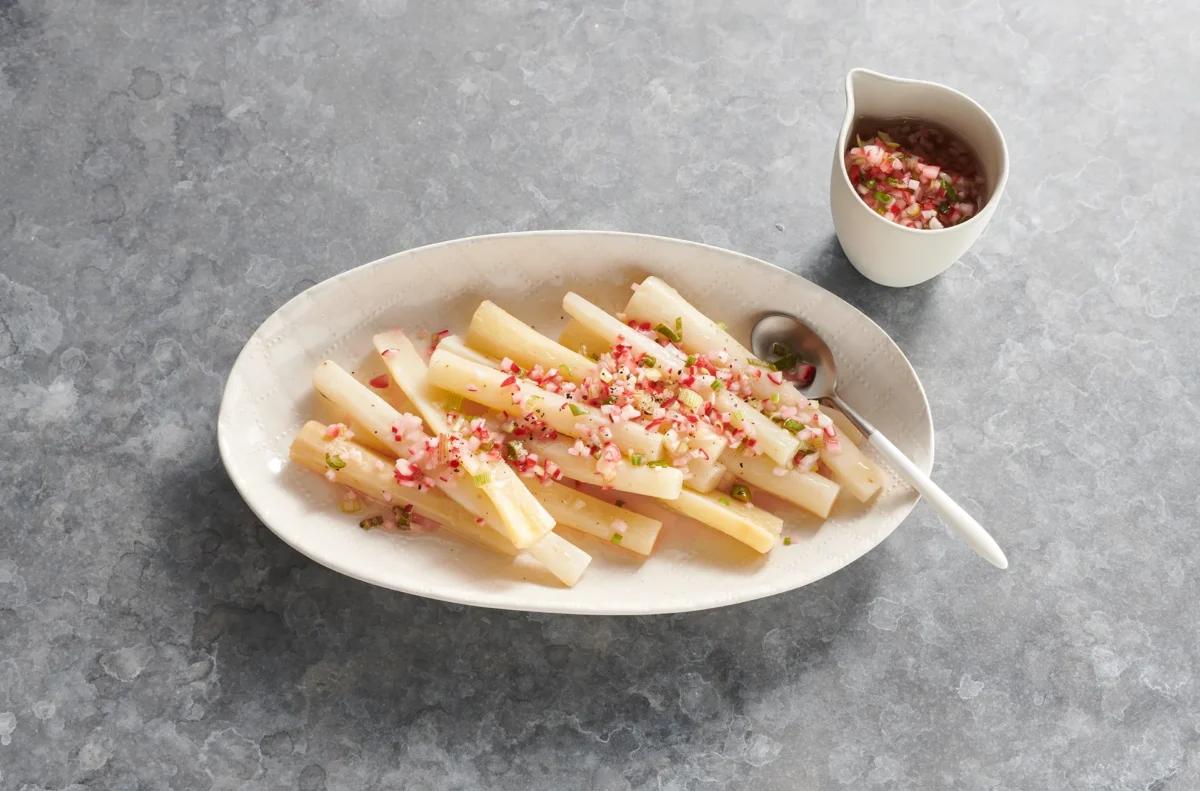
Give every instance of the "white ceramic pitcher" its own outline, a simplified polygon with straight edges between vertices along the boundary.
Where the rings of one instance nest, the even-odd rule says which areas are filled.
[[[830,198],[835,230],[845,254],[858,271],[871,280],[884,286],[901,287],[919,284],[945,271],[974,243],[995,212],[1008,177],[1008,152],[1002,133],[992,117],[977,103],[958,91],[936,83],[893,77],[856,67],[846,77],[847,108],[837,141],[831,177]],[[880,217],[862,201],[851,182],[844,163],[849,135],[858,117],[911,118],[939,123],[962,137],[978,155],[987,184],[987,199],[983,209],[963,223],[937,230],[907,228]]]

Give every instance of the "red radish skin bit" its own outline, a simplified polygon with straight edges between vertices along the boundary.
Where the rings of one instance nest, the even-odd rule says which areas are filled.
[[[373,378],[369,382],[370,386],[377,389],[384,389],[388,387],[390,383],[389,377],[385,374],[382,374]]]

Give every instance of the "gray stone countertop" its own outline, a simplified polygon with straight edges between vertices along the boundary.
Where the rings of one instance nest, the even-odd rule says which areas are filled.
[[[1197,680],[1200,237],[1193,159],[1200,33],[1186,4],[1126,2],[727,3],[717,2],[183,2],[0,1],[0,669],[0,788],[5,789],[1073,789],[1194,789],[1200,787],[1200,691]],[[831,578],[793,593],[720,611],[631,619],[546,616],[463,608],[371,588],[318,566],[280,543],[246,508],[218,463],[214,423],[224,377],[251,331],[289,296],[343,269],[411,246],[472,234],[534,228],[624,229],[702,240],[772,260],[827,287],[873,316],[907,352],[927,387],[937,427],[937,477],[991,527],[1010,553],[1012,569],[995,573],[954,541],[923,505],[876,551]],[[831,232],[826,175],[850,66],[942,80],[970,92],[998,118],[1012,149],[1012,179],[996,219],[973,251],[939,279],[904,291],[873,286],[848,267]]]

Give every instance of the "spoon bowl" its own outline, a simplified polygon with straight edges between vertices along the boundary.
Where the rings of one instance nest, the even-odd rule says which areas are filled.
[[[807,398],[827,402],[844,414],[862,433],[870,444],[920,493],[939,514],[945,523],[978,554],[1000,569],[1007,569],[1008,562],[1004,552],[986,530],[922,471],[900,450],[859,413],[838,396],[836,360],[829,346],[817,332],[794,316],[782,313],[767,313],[760,318],[751,333],[751,344],[754,354],[761,360],[778,359],[781,347],[816,369],[812,377],[805,386],[796,385]]]

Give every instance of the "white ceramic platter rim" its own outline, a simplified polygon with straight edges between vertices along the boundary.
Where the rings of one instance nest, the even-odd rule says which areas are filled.
[[[639,566],[620,559],[627,554],[589,539],[580,545],[597,557],[577,588],[570,590],[495,573],[497,562],[484,552],[437,536],[367,535],[335,507],[330,485],[309,473],[293,469],[285,462],[291,435],[309,415],[311,367],[327,356],[349,366],[365,357],[371,333],[394,326],[415,327],[396,313],[436,315],[436,324],[463,332],[474,302],[489,297],[550,334],[556,333],[557,301],[566,290],[576,290],[612,311],[621,308],[629,281],[647,274],[660,274],[711,316],[728,322],[732,333],[744,339],[754,316],[770,310],[793,311],[824,334],[838,356],[843,392],[925,471],[931,468],[935,444],[926,394],[906,357],[880,327],[851,305],[818,286],[770,263],[725,249],[666,237],[603,231],[536,231],[469,237],[407,250],[340,273],[293,297],[257,328],[231,367],[218,418],[218,445],[228,475],[254,513],[283,541],[320,564],[364,582],[420,596],[468,605],[554,613],[637,615],[692,611],[730,605],[793,590],[843,568],[883,541],[911,511],[918,497],[895,480],[868,510],[840,506],[830,520],[814,531],[800,514],[788,519],[797,543],[780,547],[764,558],[742,559],[728,567],[714,561],[725,538],[703,534],[698,527],[666,525],[659,552]],[[456,564],[490,564],[488,573],[461,573]],[[413,279],[416,272],[431,265],[431,277]],[[540,288],[545,300],[530,297]]]

